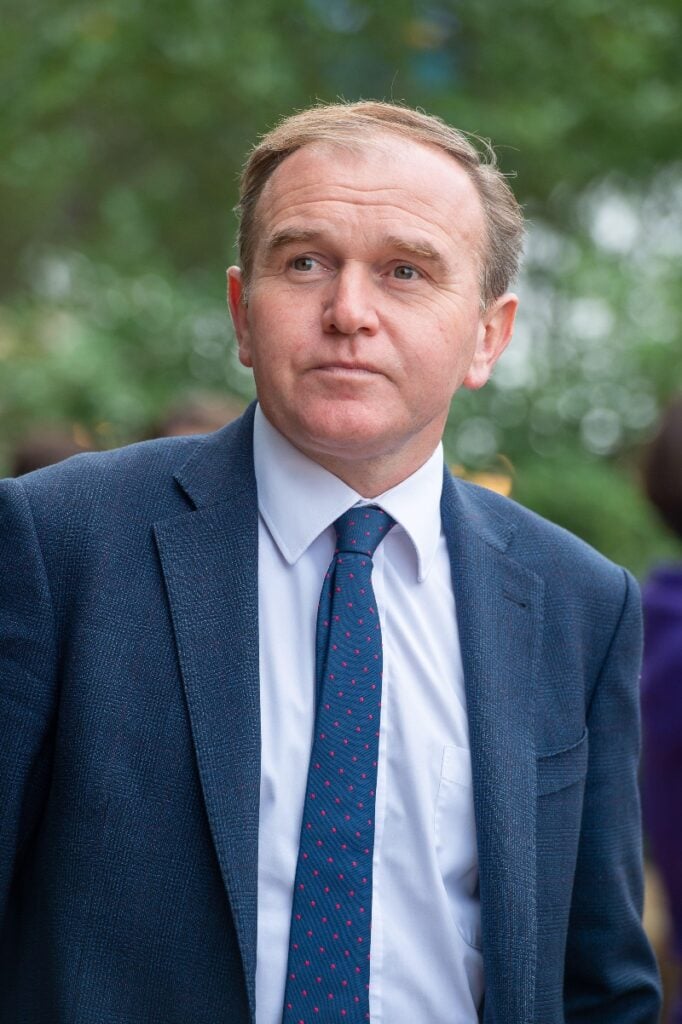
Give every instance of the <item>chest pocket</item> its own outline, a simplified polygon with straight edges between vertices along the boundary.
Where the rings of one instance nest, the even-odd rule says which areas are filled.
[[[537,761],[537,787],[538,796],[548,795],[559,791],[583,779],[587,773],[588,759],[588,732],[586,728],[578,742],[567,748],[552,754],[538,756]]]
[[[469,749],[449,745],[444,747],[435,813],[435,844],[438,864],[447,894],[454,923],[465,942],[478,950],[481,946],[480,906],[478,884],[478,862],[472,786],[471,758]]]

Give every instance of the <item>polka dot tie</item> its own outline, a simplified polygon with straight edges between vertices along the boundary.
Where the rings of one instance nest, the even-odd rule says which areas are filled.
[[[365,1024],[369,1019],[369,971],[374,823],[381,699],[382,651],[381,628],[371,581],[372,555],[395,521],[377,506],[351,508],[336,521],[337,547],[323,584],[318,612],[316,646],[317,690],[316,722],[304,803],[299,854],[295,880],[283,1024]]]

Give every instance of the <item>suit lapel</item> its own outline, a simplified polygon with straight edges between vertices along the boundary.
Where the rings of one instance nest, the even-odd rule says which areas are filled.
[[[255,1018],[258,825],[260,786],[260,716],[257,571],[258,533],[257,499],[252,457],[252,409],[239,422],[207,440],[178,475],[177,481],[195,506],[193,511],[156,524],[155,534],[168,595],[203,793],[218,861],[231,906],[244,968],[252,1022]],[[459,486],[446,473],[442,504],[443,523],[449,549],[467,696],[478,843],[484,965],[486,977],[485,1021],[493,1024],[520,1024],[532,1020],[536,959],[535,854],[536,779],[532,697],[542,612],[542,581],[504,554],[513,531],[478,495]]]
[[[479,492],[456,485],[446,473],[442,502],[443,522],[450,555],[468,707],[479,861],[483,950],[486,988],[484,1021],[494,1024],[522,1024],[533,1019],[537,934],[535,864],[536,777],[533,693],[542,615],[542,580],[505,555],[513,529],[496,514]]]
[[[196,506],[195,510],[156,524],[155,534],[169,601],[201,783],[213,841],[232,911],[241,953],[252,1019],[255,1013],[258,828],[260,775],[260,720],[257,564],[258,538],[257,500],[251,450],[252,413],[238,424],[208,439],[176,479]]]

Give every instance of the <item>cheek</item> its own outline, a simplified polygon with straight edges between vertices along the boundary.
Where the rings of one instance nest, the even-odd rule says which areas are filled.
[[[304,364],[308,355],[319,346],[319,318],[293,304],[282,304],[277,307],[272,306],[252,318],[251,341],[254,363],[259,362],[263,368],[278,368],[282,370]]]
[[[272,390],[284,387],[302,361],[300,338],[301,332],[297,331],[283,318],[258,318],[251,336],[251,355],[253,371],[257,384],[265,384]]]
[[[430,335],[424,332],[423,342],[418,348],[413,359],[411,372],[417,375],[421,381],[424,389],[429,389],[435,397],[452,390],[459,386],[469,367],[475,348],[475,338],[468,336],[457,336],[454,332],[439,325]]]
[[[417,404],[422,411],[438,412],[448,407],[453,396],[461,387],[470,365],[461,352],[453,353],[452,349],[441,349],[436,353],[431,349],[425,353],[419,370],[412,375],[413,387],[417,397]]]

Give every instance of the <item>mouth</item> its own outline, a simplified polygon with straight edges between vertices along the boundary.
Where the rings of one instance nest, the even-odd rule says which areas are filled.
[[[378,374],[382,371],[371,365],[362,363],[337,361],[337,362],[319,365],[313,368],[314,370],[328,374],[344,377],[353,376],[364,376],[372,374]]]

